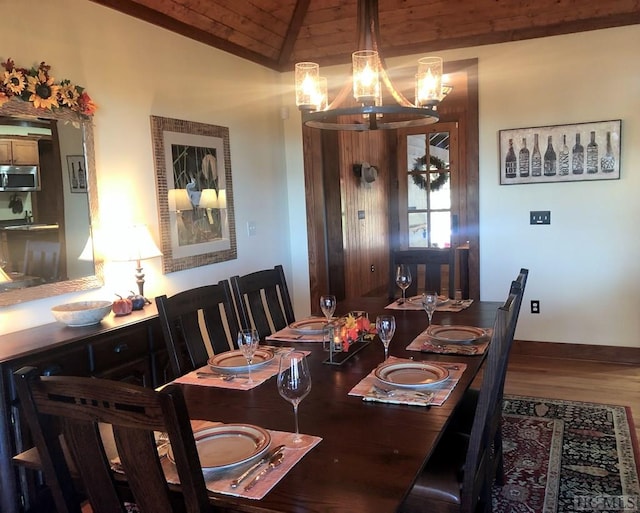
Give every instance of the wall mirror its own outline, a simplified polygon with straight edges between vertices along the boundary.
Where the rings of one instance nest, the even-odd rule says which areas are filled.
[[[101,262],[95,261],[91,238],[92,228],[98,220],[97,182],[95,172],[94,143],[92,121],[66,109],[37,109],[29,103],[14,99],[0,106],[0,159],[3,159],[2,144],[9,140],[36,140],[38,144],[40,179],[40,191],[0,190],[0,262],[5,274],[14,279],[0,283],[0,307],[62,294],[102,287],[104,282]],[[59,241],[59,258],[55,275],[47,276],[37,272],[32,276],[25,272],[25,246],[43,238]]]

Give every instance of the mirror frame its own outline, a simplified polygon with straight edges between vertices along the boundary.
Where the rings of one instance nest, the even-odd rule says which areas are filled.
[[[65,108],[58,108],[54,110],[36,109],[31,103],[13,98],[0,107],[0,116],[15,116],[30,117],[76,123],[82,126],[83,143],[87,169],[87,195],[89,204],[90,228],[92,235],[97,225],[99,216],[97,185],[97,179],[95,169],[94,138],[92,118],[84,116]],[[102,261],[96,261],[94,251],[94,268],[95,274],[80,278],[7,291],[0,293],[0,307],[41,299],[63,294],[99,288],[104,285],[103,265]]]

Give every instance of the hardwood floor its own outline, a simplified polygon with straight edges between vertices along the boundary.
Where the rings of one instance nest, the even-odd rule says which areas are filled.
[[[621,405],[631,407],[635,427],[636,439],[640,441],[640,366],[631,364],[603,363],[591,361],[512,354],[509,362],[505,386],[505,394],[511,394]]]

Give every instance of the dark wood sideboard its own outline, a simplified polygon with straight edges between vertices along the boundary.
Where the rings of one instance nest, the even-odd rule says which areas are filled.
[[[44,376],[59,374],[96,377],[124,381],[148,387],[155,387],[170,380],[170,366],[154,303],[144,309],[123,317],[116,317],[111,314],[98,325],[72,328],[56,322],[0,336],[0,367],[2,374],[0,382],[0,513],[15,513],[31,511],[39,504],[46,489],[38,472],[15,466],[12,462],[13,456],[32,447],[28,430],[22,418],[14,384],[13,372],[26,365],[36,366]]]

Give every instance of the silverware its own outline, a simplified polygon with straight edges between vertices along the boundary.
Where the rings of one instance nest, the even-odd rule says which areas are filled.
[[[209,372],[199,371],[196,372],[196,376],[201,379],[206,378],[218,378],[224,381],[231,381],[239,377],[238,375],[234,374],[221,374]]]
[[[267,467],[263,469],[244,487],[244,491],[247,491],[254,487],[261,478],[267,473],[281,464],[284,458],[284,451],[280,451],[270,458]]]
[[[268,462],[275,456],[283,451],[285,447],[284,445],[280,445],[268,452],[261,458],[236,479],[232,480],[230,484],[231,488],[235,488],[245,479],[259,467]]]

